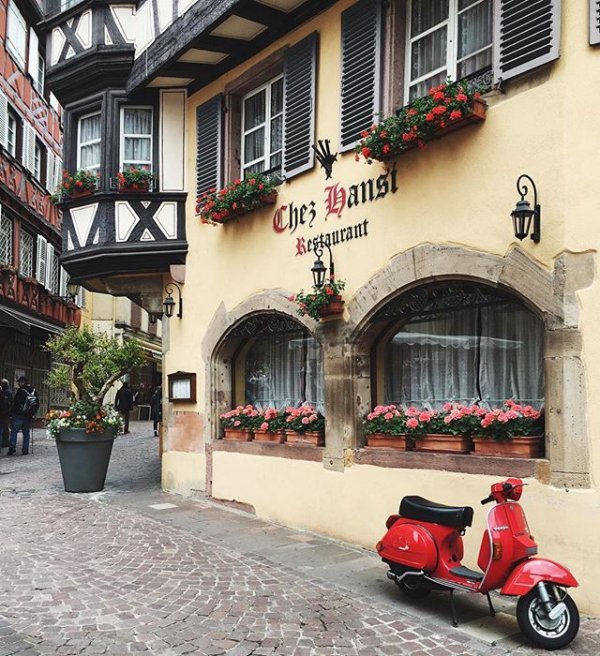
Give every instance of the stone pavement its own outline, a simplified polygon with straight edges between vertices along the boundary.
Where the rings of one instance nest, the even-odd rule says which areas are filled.
[[[408,603],[385,576],[385,568],[374,554],[314,535],[271,524],[202,498],[186,499],[161,492],[159,460],[150,422],[133,423],[133,433],[116,441],[104,492],[77,496],[63,491],[55,443],[36,430],[33,455],[0,456],[0,656],[105,654],[120,655],[141,652],[166,656],[182,654],[247,656],[422,655],[529,655],[545,653],[523,645],[514,617],[514,604],[497,599],[500,613],[494,619],[486,617],[485,599],[477,595],[460,595],[458,608],[461,627],[453,629],[448,620],[448,599],[444,593],[434,593],[425,601]],[[600,622],[583,618],[579,638],[562,654],[600,654]]]

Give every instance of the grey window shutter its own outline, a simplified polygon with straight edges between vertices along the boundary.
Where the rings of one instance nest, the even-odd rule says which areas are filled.
[[[0,91],[0,143],[3,147],[7,147],[8,137],[8,104],[6,96]]]
[[[361,0],[342,13],[342,64],[341,97],[341,151],[350,150],[360,138],[360,132],[377,120],[380,111],[382,16],[382,4],[380,0]]]
[[[196,141],[196,189],[198,196],[212,188],[220,189],[222,183],[221,178],[222,146],[222,96],[218,95],[198,107],[196,113],[196,126],[197,130]]]
[[[317,54],[317,33],[314,32],[287,50],[285,54],[284,69],[285,101],[285,116],[284,175],[288,178],[314,167],[314,152],[311,146],[315,141],[316,58]]]
[[[494,72],[496,81],[506,80],[559,58],[560,42],[561,0],[498,0],[495,4],[496,11],[495,15],[494,38],[495,49],[494,58]]]
[[[600,43],[600,0],[589,0],[589,19],[590,35],[589,39],[590,45],[592,45]]]

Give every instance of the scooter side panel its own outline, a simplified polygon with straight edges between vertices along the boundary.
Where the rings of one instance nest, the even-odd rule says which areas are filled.
[[[379,554],[384,561],[389,561],[400,564],[409,568],[430,571],[436,567],[438,558],[437,548],[434,540],[430,532],[422,526],[400,519],[391,528],[382,539]]]
[[[522,596],[528,593],[538,582],[549,582],[566,587],[578,587],[578,582],[569,570],[562,565],[551,560],[542,558],[532,558],[517,565],[508,578],[501,590],[501,594]]]

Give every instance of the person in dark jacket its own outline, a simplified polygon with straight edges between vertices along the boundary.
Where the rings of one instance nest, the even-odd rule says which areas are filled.
[[[122,386],[118,391],[116,396],[115,405],[116,408],[120,413],[123,419],[124,425],[124,434],[130,433],[129,426],[129,420],[130,412],[134,406],[134,396],[127,382],[123,382]]]
[[[151,418],[153,421],[154,436],[158,436],[158,428],[159,424],[162,420],[162,389],[160,385],[155,390],[150,400]]]
[[[10,415],[13,399],[13,394],[9,386],[9,381],[5,378],[0,380],[0,448],[9,446],[10,422]]]
[[[22,454],[26,456],[29,452],[30,434],[34,415],[39,407],[39,399],[37,396],[37,391],[30,385],[28,380],[24,375],[17,379],[18,388],[15,392],[11,408],[11,426],[9,442],[9,449],[7,455],[15,455],[16,449],[18,432],[21,431],[23,435]],[[28,409],[28,395],[34,394],[36,400],[32,406]]]

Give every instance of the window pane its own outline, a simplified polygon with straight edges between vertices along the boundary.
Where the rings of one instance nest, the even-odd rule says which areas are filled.
[[[33,272],[34,239],[31,234],[23,230],[20,231],[19,254],[19,272],[25,276],[34,276]]]
[[[271,141],[271,152],[274,152],[280,150],[282,146],[283,128],[283,116],[281,115],[275,119],[271,121],[271,133],[270,137]]]
[[[88,145],[80,148],[80,159],[79,168],[86,170],[92,170],[100,167],[100,143]]]
[[[248,98],[244,102],[244,131],[260,125],[264,123],[266,119],[266,91],[264,90]]]
[[[152,110],[144,108],[124,108],[124,123],[123,130],[124,134],[151,135],[152,131]]]
[[[411,79],[415,79],[420,77],[445,65],[447,53],[447,27],[445,26],[412,43],[411,49]]]
[[[458,59],[461,59],[469,55],[490,45],[492,41],[492,4],[490,0],[478,4],[458,15]]]
[[[13,264],[12,249],[12,245],[13,223],[11,219],[2,214],[0,218],[0,262],[6,264]]]
[[[281,170],[282,158],[281,150],[280,152],[276,154],[271,156],[270,161],[269,169],[272,170]]]
[[[447,19],[449,14],[449,0],[413,0],[412,4],[411,21],[411,36],[415,36],[424,32],[441,22]]]
[[[409,101],[425,96],[431,87],[436,86],[445,82],[448,76],[447,71],[443,69],[443,71],[420,82],[410,87]]]
[[[283,111],[283,93],[284,89],[283,84],[283,78],[282,78],[273,83],[271,90],[271,114],[272,116],[279,113]]]
[[[262,160],[252,165],[243,168],[242,177],[246,177],[249,173],[262,173],[264,170],[264,163]]]
[[[265,133],[264,128],[260,128],[245,136],[244,151],[244,162],[246,163],[265,156]]]
[[[302,331],[263,336],[258,339],[248,352],[245,370],[245,395],[247,403],[251,403],[262,409],[269,407],[282,409],[289,405],[296,406],[302,403],[310,403],[322,412],[324,405],[324,392],[322,354],[321,347],[315,339],[308,336]]]
[[[151,162],[151,140],[148,138],[142,138],[126,137],[124,141],[125,147],[125,155],[124,162],[147,163]]]
[[[79,121],[79,135],[80,143],[91,142],[89,141],[99,140],[101,136],[101,118],[100,114],[95,114],[95,115],[83,118]]]

